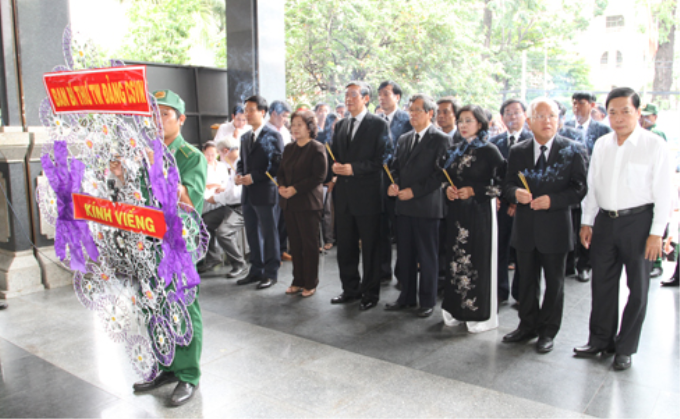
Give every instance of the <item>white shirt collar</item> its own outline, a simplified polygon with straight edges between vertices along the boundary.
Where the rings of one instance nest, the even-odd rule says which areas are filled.
[[[520,131],[513,132],[509,132],[508,138],[510,138],[512,135],[515,139],[515,141],[519,140],[522,130],[518,130]]]
[[[639,140],[642,130],[645,130],[638,124],[636,124],[635,128],[631,134],[629,136],[624,143],[624,145],[628,143],[632,145],[636,145]],[[618,139],[617,135],[615,131],[613,131],[613,135],[612,137],[615,144],[618,145]]]
[[[253,132],[254,136],[254,141],[257,141],[257,139],[259,136],[259,135],[263,129],[263,128],[265,124],[262,124],[258,129]]]
[[[426,132],[427,132],[431,125],[431,123],[427,125],[426,128],[419,132],[417,132],[417,135],[419,135],[419,139],[421,140],[423,139]]]
[[[364,118],[368,112],[367,108],[363,108],[365,109],[355,117],[354,117],[350,114],[349,119],[353,118],[356,120],[355,125],[356,126],[358,126]]]
[[[389,114],[386,114],[387,119],[388,123],[391,123],[398,109],[398,107],[395,107],[394,111]]]
[[[581,124],[578,123],[578,121],[576,121],[576,128],[578,129],[579,126],[583,126],[583,131],[586,132],[588,131],[589,126],[591,122],[591,118],[589,117],[587,121],[585,123]]]
[[[533,141],[534,145],[534,161],[538,161],[536,160],[540,157],[541,151],[541,146],[542,146],[534,137]],[[546,157],[546,162],[549,157],[552,145],[553,145],[555,137],[552,137],[545,145],[547,149],[546,149],[545,153]]]

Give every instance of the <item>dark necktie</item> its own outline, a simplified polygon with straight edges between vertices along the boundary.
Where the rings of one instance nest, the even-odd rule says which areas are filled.
[[[513,146],[515,141],[515,139],[514,135],[511,135],[508,140],[508,146],[509,148]]]
[[[416,134],[410,150],[410,153],[412,153],[417,146],[420,138],[419,134]]]
[[[254,132],[251,133],[250,148],[252,149],[255,143],[255,138],[256,140]]]
[[[543,144],[540,148],[541,152],[536,164],[536,169],[542,172],[544,172],[547,166],[547,159],[545,153],[546,149],[548,148],[544,145]]]
[[[583,125],[578,125],[577,130],[581,131],[582,132],[584,128]]]
[[[353,138],[354,125],[356,120],[355,118],[351,118],[351,120],[348,134],[349,142],[351,142]]]

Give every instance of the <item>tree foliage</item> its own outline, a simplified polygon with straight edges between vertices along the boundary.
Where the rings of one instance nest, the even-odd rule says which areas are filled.
[[[292,101],[342,100],[345,83],[352,79],[363,80],[375,87],[384,79],[396,80],[408,94],[423,91],[435,96],[454,94],[463,102],[473,102],[483,105],[497,104],[500,90],[519,88],[522,51],[527,51],[532,63],[530,70],[543,74],[544,55],[547,49],[550,87],[587,88],[588,69],[583,60],[577,58],[562,46],[579,31],[586,28],[593,14],[602,13],[607,0],[446,0],[374,1],[354,0],[334,1],[312,0],[286,0],[287,89]]]

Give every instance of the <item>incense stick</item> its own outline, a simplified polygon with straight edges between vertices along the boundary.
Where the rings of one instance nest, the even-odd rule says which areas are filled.
[[[387,164],[384,164],[383,166],[388,175],[390,179],[392,184],[395,184],[394,180],[388,168]]]
[[[527,192],[531,193],[531,192],[524,174],[521,171],[517,173],[520,180],[524,186],[527,191]]]
[[[278,188],[279,184],[276,181],[271,175],[269,172],[265,172],[268,177],[272,180],[272,183],[273,181]]]
[[[325,143],[325,145],[328,151],[334,162],[337,160],[335,158],[328,143]]]
[[[455,187],[449,175],[446,170],[447,169],[442,169],[442,170],[444,173],[447,179],[451,186],[455,188]]]

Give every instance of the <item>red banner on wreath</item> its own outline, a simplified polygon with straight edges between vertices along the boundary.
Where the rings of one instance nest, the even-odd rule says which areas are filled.
[[[162,239],[166,231],[166,224],[163,212],[159,210],[122,203],[116,203],[111,201],[82,194],[73,193],[74,218],[92,221],[120,229],[138,233],[157,238]]]
[[[43,78],[45,87],[49,96],[53,111],[57,113],[103,113],[151,115],[150,105],[147,95],[146,66],[126,66],[88,70],[46,73]]]

